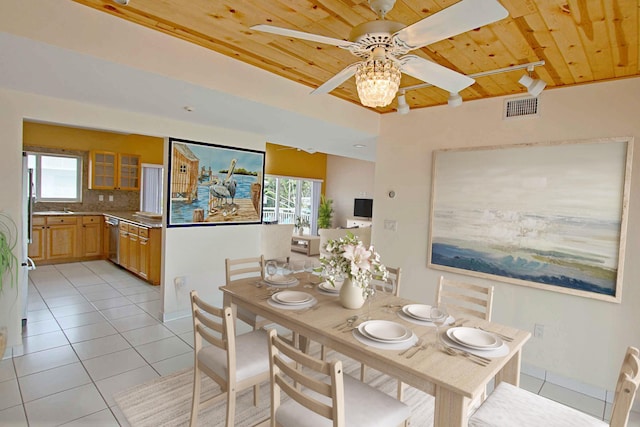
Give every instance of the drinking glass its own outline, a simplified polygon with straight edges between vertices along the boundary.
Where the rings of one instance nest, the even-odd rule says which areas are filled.
[[[378,287],[382,294],[390,296],[395,296],[396,292],[396,282],[395,278],[389,277],[386,282],[380,282]],[[393,305],[388,303],[384,305],[383,311],[388,312],[393,312]]]
[[[282,276],[286,277],[290,275],[292,271],[291,270],[291,265],[287,262],[283,262],[280,266],[280,268]]]
[[[366,318],[366,320],[372,320],[371,311],[371,304],[373,299],[374,299],[376,292],[376,288],[375,284],[371,283],[369,283],[369,285],[362,291],[365,295],[368,306],[368,312]]]
[[[276,262],[274,261],[268,261],[266,264],[266,272],[269,278],[273,278],[273,276],[277,273],[278,267]]]
[[[445,323],[447,318],[448,318],[448,314],[443,304],[439,306],[432,306],[430,312],[431,321],[433,322],[436,328],[436,347],[438,347],[441,339],[440,334],[440,327]]]

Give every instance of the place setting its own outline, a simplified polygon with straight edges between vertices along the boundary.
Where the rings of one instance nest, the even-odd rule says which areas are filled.
[[[336,281],[335,285],[333,285],[327,281],[323,281],[317,285],[317,291],[322,294],[332,296],[339,296],[340,291],[342,284],[342,283]]]
[[[478,328],[461,326],[448,328],[440,337],[445,347],[451,348],[485,358],[493,358],[505,356],[509,353],[509,348],[506,342],[498,335]]]
[[[386,320],[369,320],[361,323],[351,329],[354,337],[360,342],[364,344],[375,348],[389,350],[403,350],[411,347],[417,342],[417,338],[413,331],[398,323]]]
[[[273,294],[268,300],[268,303],[272,306],[280,309],[291,310],[298,310],[309,309],[317,304],[317,299],[307,292],[299,291],[283,290]]]
[[[404,320],[419,325],[436,327],[435,320],[441,321],[441,319],[435,319],[433,311],[435,307],[424,304],[408,304],[403,306],[397,311],[397,315]],[[455,323],[455,318],[448,314],[442,325],[446,326]]]
[[[299,281],[292,273],[287,263],[280,266],[274,261],[268,261],[265,268],[266,274],[263,280],[264,283],[271,287],[284,288],[294,287],[298,285]]]

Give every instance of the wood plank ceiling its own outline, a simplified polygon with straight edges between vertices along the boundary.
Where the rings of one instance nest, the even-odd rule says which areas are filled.
[[[534,75],[546,81],[550,88],[639,76],[639,0],[499,0],[509,12],[509,17],[495,23],[433,44],[411,52],[467,75],[542,60],[547,64],[535,68]],[[250,25],[269,24],[346,40],[353,26],[378,18],[365,0],[131,0],[126,7],[111,0],[73,0],[79,3],[197,44],[313,88],[317,87],[348,65],[360,59],[340,48],[249,30]],[[489,97],[526,93],[517,80],[525,73],[521,70],[477,78],[474,84],[460,93],[465,101]],[[399,0],[385,18],[409,25],[457,2],[457,0]],[[407,91],[406,98],[412,109],[446,104],[448,93],[435,87]],[[353,77],[330,94],[360,105]],[[424,83],[403,74],[401,87]],[[382,113],[394,111],[397,105],[395,100],[391,105],[377,110]]]

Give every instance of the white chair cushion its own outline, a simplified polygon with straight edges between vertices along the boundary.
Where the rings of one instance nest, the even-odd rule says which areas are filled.
[[[261,329],[236,336],[236,382],[244,381],[243,380],[269,371],[268,338],[266,331]],[[216,374],[225,379],[227,378],[227,360],[226,351],[214,346],[209,346],[202,349],[198,354],[198,361],[213,370]]]
[[[541,426],[548,427],[598,427],[609,426],[604,422],[572,408],[514,386],[503,381],[493,392],[473,415],[468,422],[469,427],[537,427]]]
[[[349,427],[386,427],[399,425],[410,416],[411,412],[410,408],[402,402],[347,375],[344,375],[345,415],[345,425]],[[332,422],[301,405],[290,398],[281,404],[276,413],[276,420],[280,425],[300,427],[333,426]],[[318,400],[331,404],[330,399],[309,390],[309,394]]]

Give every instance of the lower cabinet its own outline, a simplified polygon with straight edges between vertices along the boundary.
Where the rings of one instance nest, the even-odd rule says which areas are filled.
[[[81,257],[86,258],[98,258],[107,253],[103,251],[103,231],[104,217],[101,215],[94,215],[90,216],[82,216],[82,228],[81,232],[82,242],[82,250]]]
[[[28,255],[35,263],[46,264],[65,261],[72,261],[81,256],[79,248],[79,241],[78,217],[70,216],[49,216],[47,217],[34,217],[32,225],[32,242],[29,246],[28,251]]]
[[[120,265],[135,274],[154,285],[159,285],[160,281],[161,245],[161,229],[157,228],[150,228],[121,221],[119,225],[120,229],[120,233],[119,252],[118,256]]]

